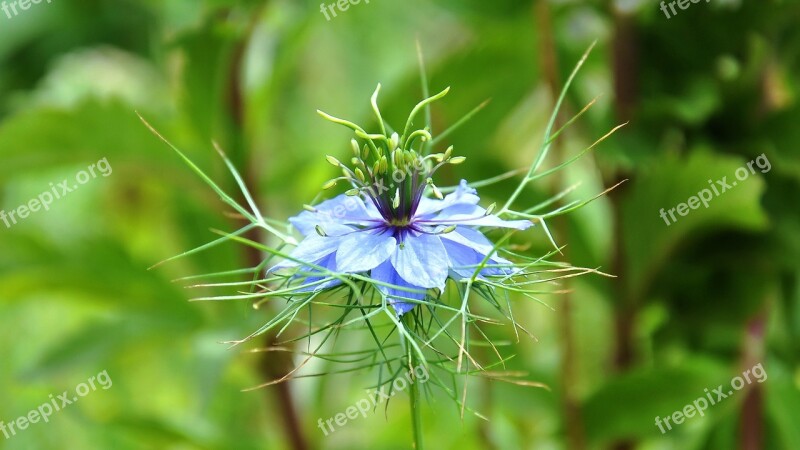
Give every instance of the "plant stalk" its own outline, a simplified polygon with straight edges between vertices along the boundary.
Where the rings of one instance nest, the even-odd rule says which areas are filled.
[[[409,397],[412,422],[413,440],[413,449],[418,450],[423,450],[422,423],[422,410],[420,400],[420,390],[416,378],[410,384]],[[412,372],[416,372],[413,370],[417,365],[417,356],[413,351],[409,351],[412,370]]]

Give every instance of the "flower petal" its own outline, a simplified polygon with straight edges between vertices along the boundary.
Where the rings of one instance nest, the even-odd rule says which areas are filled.
[[[336,225],[346,224],[366,226],[374,224],[380,217],[373,214],[377,211],[373,206],[373,212],[367,208],[362,199],[356,196],[340,195],[334,198],[324,201],[313,207],[317,212],[304,211],[288,220],[304,235],[309,235],[315,232],[315,227],[319,225],[329,234],[328,229]]]
[[[493,215],[488,215],[465,213],[459,212],[452,214],[445,209],[437,218],[427,222],[445,226],[452,225],[483,226],[489,227],[510,228],[524,230],[534,225],[530,220],[505,220]]]
[[[427,216],[440,211],[446,208],[456,205],[477,205],[480,200],[475,189],[468,186],[466,180],[462,179],[459,185],[454,192],[445,196],[443,200],[436,200],[424,197],[421,199],[415,215],[417,217]]]
[[[394,253],[397,246],[396,239],[388,233],[369,231],[360,231],[351,234],[344,238],[336,254],[336,263],[339,271],[349,273],[362,272],[370,270],[387,260]]]
[[[453,241],[443,239],[442,241],[447,252],[450,263],[450,270],[461,279],[472,277],[480,264],[484,261],[486,254],[480,253],[469,247]],[[483,267],[478,274],[480,276],[486,276],[505,275],[510,273],[510,269],[495,267]],[[488,260],[487,264],[512,264],[510,262],[498,257],[493,257]]]
[[[405,281],[421,287],[444,289],[445,284],[448,273],[448,260],[446,251],[439,237],[435,235],[409,233],[391,257],[392,264],[399,274]]]
[[[388,303],[392,305],[399,316],[403,315],[414,308],[416,304],[402,301],[406,299],[423,300],[426,294],[420,292],[413,292],[380,285],[376,285],[380,292],[387,296]],[[371,270],[371,278],[377,281],[400,287],[423,290],[425,289],[410,284],[401,278],[392,265],[390,261],[386,261]]]
[[[303,285],[316,282],[327,278],[327,276],[308,266],[305,266],[298,269],[298,272],[309,272],[309,274],[304,277],[300,285]],[[334,278],[319,284],[312,285],[297,290],[297,292],[315,292],[330,288],[341,284],[341,280]],[[318,266],[323,267],[333,272],[337,271],[335,260],[335,254],[331,253],[315,263]]]
[[[345,237],[341,236],[328,236],[324,237],[315,233],[305,238],[289,255],[294,259],[304,262],[316,264],[320,260],[336,251],[340,246]],[[278,264],[272,267],[268,272],[272,272],[281,269],[295,267],[302,265],[303,263],[289,259],[285,259]]]

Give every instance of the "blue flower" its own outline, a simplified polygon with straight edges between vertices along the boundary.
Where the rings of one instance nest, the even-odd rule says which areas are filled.
[[[533,225],[529,220],[503,220],[479,206],[478,194],[463,180],[454,192],[441,199],[428,198],[422,194],[426,185],[413,178],[407,187],[401,184],[393,196],[378,183],[368,187],[362,185],[354,195],[341,195],[314,206],[289,220],[305,237],[291,253],[290,258],[273,267],[269,271],[294,268],[301,274],[305,291],[320,291],[341,283],[295,260],[303,261],[338,273],[367,273],[399,316],[411,310],[417,304],[407,300],[423,300],[428,289],[443,290],[448,277],[458,280],[472,277],[479,264],[492,252],[487,264],[478,275],[484,277],[510,274],[514,270],[510,262],[493,253],[494,246],[476,227],[499,227],[523,230]]]

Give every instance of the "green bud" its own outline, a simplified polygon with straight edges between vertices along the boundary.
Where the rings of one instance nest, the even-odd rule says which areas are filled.
[[[323,185],[322,189],[325,190],[329,189],[337,185],[337,181],[333,179],[331,180],[330,180]]]
[[[449,163],[455,165],[457,165],[463,163],[466,159],[466,157],[462,156],[457,156],[459,157],[454,157],[450,159],[449,158]]]
[[[368,159],[370,152],[370,147],[366,145],[364,145],[361,156],[362,159],[366,161]]]
[[[351,196],[355,196],[359,195],[360,190],[358,188],[354,188],[345,192],[346,195]]]
[[[443,196],[440,190],[433,184],[431,184],[432,189],[435,197],[436,197],[441,200],[442,198],[443,200]]]
[[[374,166],[373,164],[372,172],[375,176],[379,175],[380,167],[381,169],[381,161],[375,161]]]
[[[400,141],[399,135],[395,132],[390,136],[388,144],[390,151],[396,148],[399,144],[399,139]]]
[[[360,159],[356,157],[352,157],[354,158],[351,158],[351,164],[352,166],[356,166],[359,165]]]
[[[318,210],[312,206],[310,205],[304,204],[303,207],[305,210],[310,212],[314,213],[318,212]]]
[[[441,231],[441,234],[445,234],[453,232],[456,228],[458,226],[454,225],[452,225],[447,227]]]
[[[351,139],[351,144],[353,151],[353,152],[356,157],[359,156],[360,152],[358,143],[355,139]]]
[[[492,213],[495,209],[497,205],[496,203],[493,203],[487,208],[486,213],[487,216],[492,214]]]
[[[333,156],[327,155],[326,158],[328,162],[334,166],[339,167],[341,164],[339,160]]]
[[[454,148],[452,145],[448,147],[444,154],[443,159],[449,159],[452,154]]]
[[[366,181],[365,180],[365,176],[361,169],[357,168],[354,170],[356,177],[362,182]]]
[[[409,166],[413,164],[416,158],[415,157],[415,153],[412,151],[405,151],[404,153],[404,157],[405,165]]]
[[[380,162],[380,174],[384,174],[388,172],[388,160],[386,156],[382,156]]]
[[[403,166],[403,160],[402,151],[399,149],[395,149],[392,154],[392,159],[393,165],[397,168],[399,168]]]

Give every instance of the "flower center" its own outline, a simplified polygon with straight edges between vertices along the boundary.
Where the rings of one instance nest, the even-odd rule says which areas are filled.
[[[388,222],[388,223],[391,227],[402,228],[408,227],[411,223],[412,223],[410,219],[406,217],[405,217],[401,219],[393,219]]]

